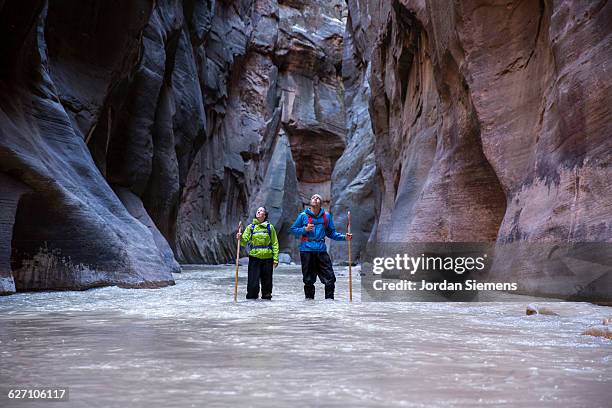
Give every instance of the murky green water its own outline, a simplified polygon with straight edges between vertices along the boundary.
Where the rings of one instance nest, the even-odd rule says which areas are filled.
[[[0,406],[172,407],[177,406],[379,406],[434,407],[438,406],[585,407],[609,407],[612,382],[612,341],[580,335],[583,329],[611,314],[612,309],[584,303],[549,303],[561,316],[524,316],[526,303],[359,303],[359,282],[354,283],[356,303],[347,304],[346,270],[337,267],[338,282],[336,301],[317,300],[324,294],[319,283],[316,301],[304,301],[299,267],[280,267],[274,274],[274,298],[272,302],[243,300],[246,281],[242,267],[239,304],[232,304],[233,267],[192,267],[176,277],[177,286],[154,290],[133,290],[105,288],[81,292],[26,293],[0,298],[0,382],[6,386],[69,386],[69,401],[52,404],[11,402],[1,395]]]

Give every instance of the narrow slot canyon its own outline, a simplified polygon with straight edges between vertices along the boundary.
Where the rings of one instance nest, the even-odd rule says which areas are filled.
[[[78,407],[224,406],[275,407],[609,407],[612,285],[612,1],[533,0],[0,0],[0,355],[0,407],[19,407],[47,399]]]
[[[22,205],[40,215],[45,232],[28,231],[28,214],[15,206],[20,194],[7,187],[4,209],[3,276],[12,288],[12,265],[35,265],[35,255],[51,249],[57,258],[71,261],[55,263],[53,274],[36,265],[30,283],[16,286],[39,291],[74,284],[75,288],[114,284],[130,287],[151,287],[170,283],[183,264],[230,262],[235,256],[234,236],[239,222],[249,223],[257,207],[265,205],[277,230],[284,259],[298,260],[298,243],[289,228],[314,192],[319,192],[339,231],[346,231],[348,210],[352,211],[353,255],[357,261],[368,243],[401,242],[609,242],[611,234],[607,181],[610,174],[609,123],[609,91],[601,85],[609,30],[604,23],[610,6],[510,2],[504,8],[470,1],[461,4],[352,1],[257,1],[185,2],[136,2],[127,7],[103,1],[5,3],[0,10],[3,26],[1,46],[6,56],[1,65],[1,175],[27,190]],[[511,45],[486,34],[502,24],[515,40]],[[330,244],[330,253],[335,262],[347,262],[346,246]],[[580,11],[581,19],[567,21],[571,10]],[[501,274],[521,276],[521,268]],[[577,64],[564,57],[575,53]]]

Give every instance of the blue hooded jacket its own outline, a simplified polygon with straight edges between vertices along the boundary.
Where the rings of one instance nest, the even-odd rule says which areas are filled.
[[[346,241],[346,236],[336,231],[331,214],[326,213],[327,225],[326,230],[323,215],[325,210],[322,207],[318,215],[313,214],[311,210],[307,209],[299,214],[291,228],[291,233],[300,238],[306,234],[308,241],[301,240],[299,248],[300,252],[327,252],[325,241],[326,236],[333,240],[340,241]],[[312,216],[312,222],[315,226],[312,232],[306,232],[305,228],[308,223],[308,216]]]

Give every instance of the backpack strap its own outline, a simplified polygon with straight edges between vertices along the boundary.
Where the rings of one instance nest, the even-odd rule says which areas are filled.
[[[249,225],[251,232],[248,243],[249,249],[252,245],[252,240],[254,232],[254,225],[253,223]]]
[[[271,236],[271,229],[269,221],[266,226],[266,231],[254,231],[254,224],[252,224],[250,225],[251,229],[251,233],[252,235],[255,234],[266,233]]]
[[[308,237],[307,236],[305,233],[301,238],[302,241],[309,241]],[[308,224],[312,224],[313,223],[312,220],[312,216],[308,215]]]
[[[320,242],[324,242],[326,238],[315,240],[311,240],[306,236],[308,235],[303,235],[301,238],[302,241]],[[325,230],[327,231],[328,225],[328,223],[325,210],[324,212],[323,210],[323,217]],[[308,215],[308,222],[309,224],[313,224],[313,220],[311,215]]]
[[[250,225],[251,231],[251,235],[249,243],[252,243],[252,236],[255,234],[260,233],[264,233],[264,231],[262,231],[254,232],[255,225],[253,223]],[[263,245],[259,246],[251,246],[251,249],[265,248],[272,249],[272,245]],[[269,221],[266,226],[266,228],[267,232],[271,240],[271,229]]]

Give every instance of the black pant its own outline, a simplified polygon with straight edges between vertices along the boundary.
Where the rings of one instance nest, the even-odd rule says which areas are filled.
[[[249,259],[248,268],[247,299],[256,299],[259,297],[260,285],[261,280],[261,289],[262,299],[272,299],[272,291],[273,259],[261,259],[250,256]]]
[[[320,282],[325,285],[325,299],[334,299],[335,282],[336,280],[330,258],[327,252],[310,252],[304,251],[300,253],[304,286],[305,297],[308,299],[314,299],[315,293],[315,282],[318,275]]]

